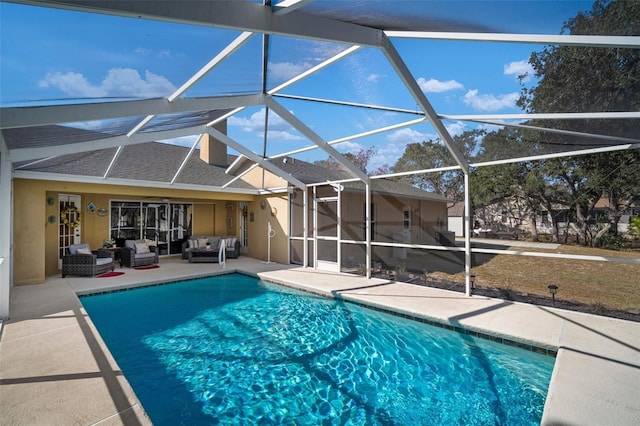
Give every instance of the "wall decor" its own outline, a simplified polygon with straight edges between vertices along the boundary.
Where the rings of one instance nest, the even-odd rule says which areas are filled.
[[[55,201],[56,200],[52,197],[47,197],[47,204],[50,206],[54,205]]]
[[[82,214],[79,209],[74,206],[69,206],[61,212],[60,218],[62,223],[70,228],[74,228],[80,224],[82,219]]]
[[[97,215],[101,217],[107,216],[108,214],[108,213],[107,209],[103,208],[99,208],[97,211]]]
[[[96,207],[94,203],[93,202],[89,202],[86,207],[87,211],[91,212],[95,212],[96,211]]]
[[[55,215],[51,215],[48,217],[48,221],[50,224],[54,224],[56,221],[56,217]]]

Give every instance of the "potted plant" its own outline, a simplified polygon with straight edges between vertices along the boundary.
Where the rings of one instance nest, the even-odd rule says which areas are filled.
[[[409,280],[409,275],[407,272],[407,267],[405,263],[399,263],[395,268],[395,280],[397,281],[401,281],[405,282]]]

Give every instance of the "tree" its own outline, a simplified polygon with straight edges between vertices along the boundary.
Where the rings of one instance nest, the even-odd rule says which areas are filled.
[[[406,146],[403,154],[391,168],[391,172],[398,173],[409,171],[433,169],[456,165],[455,160],[441,140],[437,139],[416,143],[411,143]],[[463,190],[463,174],[459,171],[446,171],[422,174],[415,174],[399,177],[398,180],[406,182],[413,186],[443,195],[452,199],[462,199]],[[467,159],[471,158],[476,149],[478,141],[484,134],[484,130],[473,130],[464,132],[460,135],[453,137],[454,144]]]
[[[481,167],[471,173],[470,182],[473,210],[479,212],[478,216],[484,216],[484,206],[491,205],[497,205],[508,214],[515,218],[526,218],[530,226],[531,237],[534,241],[538,240],[536,217],[544,210],[551,212],[555,199],[555,195],[547,181],[544,170],[544,162],[523,161],[518,163],[511,163]],[[506,127],[497,131],[486,134],[476,158],[477,162],[486,162],[530,155],[537,151],[536,140],[530,137],[530,131],[514,128]],[[554,216],[552,215],[553,226],[557,229]],[[557,231],[554,236],[559,237]]]
[[[640,107],[640,49],[602,48],[576,46],[549,46],[531,55],[530,62],[539,81],[535,87],[524,89],[518,104],[531,113],[588,111],[637,111]],[[574,209],[584,243],[597,245],[600,238],[607,232],[617,232],[617,221],[623,208],[637,201],[640,187],[637,178],[640,173],[640,153],[635,150],[610,153],[602,153],[544,161],[547,181],[551,183],[563,183],[570,194],[569,202]],[[562,32],[574,34],[617,35],[637,35],[640,30],[640,1],[624,1],[596,0],[590,11],[579,14],[565,23]],[[637,120],[568,120],[552,122],[537,121],[532,124],[569,130],[623,137],[637,137],[637,130],[640,126]],[[620,142],[599,140],[561,135],[546,134],[537,136],[541,148],[546,145],[546,152],[563,151],[612,145]],[[593,220],[593,208],[601,197],[608,198],[611,206],[608,221],[596,234],[592,234],[589,222]]]
[[[368,164],[371,158],[376,152],[374,147],[366,148],[361,148],[357,153],[347,153],[343,154],[347,160],[365,173],[369,173],[367,171]],[[347,169],[340,163],[332,157],[328,157],[327,159],[315,161],[314,163],[328,169],[333,170],[347,171]]]

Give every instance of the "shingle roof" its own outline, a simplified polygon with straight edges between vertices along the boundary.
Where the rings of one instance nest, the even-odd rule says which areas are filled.
[[[272,161],[280,168],[306,184],[315,183],[353,178],[354,176],[348,172],[337,169],[327,168],[320,165],[299,160],[293,160],[287,157],[286,162],[281,159]],[[401,196],[413,198],[426,199],[445,202],[452,201],[435,193],[425,191],[407,184],[388,179],[371,179],[371,185],[374,192]],[[358,191],[363,189],[362,183],[356,182],[346,182],[341,184],[348,190]]]
[[[170,183],[176,173],[179,166],[191,150],[185,147],[156,142],[149,142],[124,147],[109,173],[110,178]],[[24,162],[15,164],[16,170],[93,177],[103,177],[118,148],[110,148],[95,151],[64,155],[38,162]],[[234,178],[225,173],[225,167],[210,165],[200,160],[197,149],[188,160],[186,164],[175,183],[211,186],[222,186]],[[253,190],[252,186],[241,180],[237,180],[230,187]],[[229,163],[234,160],[236,156],[228,156]]]
[[[179,167],[191,150],[182,146],[156,142],[147,142],[124,147],[109,173],[110,178],[168,183],[173,179]],[[36,162],[24,162],[14,164],[16,170],[90,177],[103,177],[118,148],[108,148],[93,151],[62,155]],[[272,164],[306,184],[354,178],[349,172],[325,167],[312,163],[287,157],[271,160]],[[187,184],[207,186],[222,186],[235,177],[224,172],[227,168],[208,164],[200,159],[199,150],[194,150],[175,182],[181,184]],[[373,192],[440,201],[450,201],[440,195],[424,191],[406,184],[387,179],[373,179],[371,183]],[[99,133],[59,126],[45,126],[54,129],[60,140],[69,140],[69,138],[90,138]],[[37,139],[41,129],[32,127],[21,130],[20,136],[32,140]],[[254,189],[247,183],[239,179],[229,186],[240,189]],[[348,190],[362,190],[362,183],[347,182],[342,185]],[[227,155],[227,164],[231,164],[238,157]],[[18,135],[9,132],[8,142]],[[30,129],[32,133],[25,132]]]

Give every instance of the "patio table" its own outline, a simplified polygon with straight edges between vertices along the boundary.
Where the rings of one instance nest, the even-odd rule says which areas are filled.
[[[188,254],[188,259],[189,263],[218,263],[219,250],[208,248],[195,248],[190,250]]]

